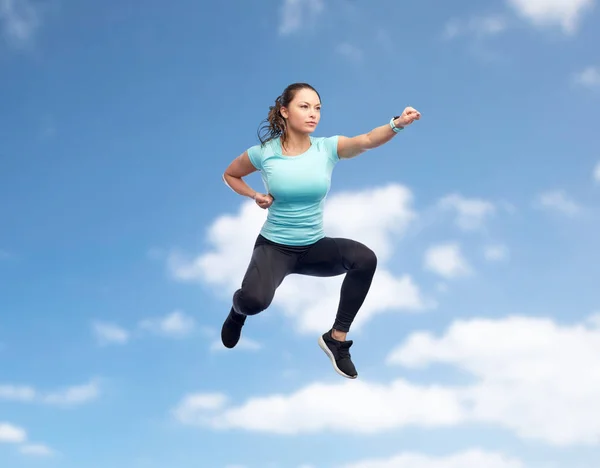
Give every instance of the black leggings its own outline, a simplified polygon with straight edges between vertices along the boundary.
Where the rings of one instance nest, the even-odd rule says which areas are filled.
[[[339,304],[333,328],[347,333],[357,313],[363,303],[370,288],[377,265],[377,257],[373,251],[361,243],[350,239],[326,237],[309,246],[288,246],[275,243],[259,235],[256,241],[251,259],[240,288],[233,294],[233,307],[234,311],[245,316],[255,315],[266,309],[272,302],[275,292],[285,277],[291,274],[297,274],[321,277],[328,277],[346,274],[342,285]]]

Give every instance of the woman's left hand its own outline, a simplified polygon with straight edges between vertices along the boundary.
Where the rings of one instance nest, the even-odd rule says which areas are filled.
[[[395,120],[395,125],[399,127],[404,127],[411,124],[416,120],[419,120],[421,115],[417,110],[412,107],[406,107],[405,109],[398,119]]]

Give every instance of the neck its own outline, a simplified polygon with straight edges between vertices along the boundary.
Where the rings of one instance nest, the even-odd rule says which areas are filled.
[[[300,153],[305,151],[310,145],[310,135],[302,133],[296,133],[288,131],[286,135],[285,142],[282,141],[282,151],[289,153]]]

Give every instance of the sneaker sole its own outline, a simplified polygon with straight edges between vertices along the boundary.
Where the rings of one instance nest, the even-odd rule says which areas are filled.
[[[322,337],[321,335],[318,340],[318,343],[320,347],[326,354],[329,358],[332,364],[335,371],[340,375],[349,379],[356,379],[358,375],[354,376],[351,376],[345,373],[339,369],[335,361],[335,359],[333,355],[327,346]]]

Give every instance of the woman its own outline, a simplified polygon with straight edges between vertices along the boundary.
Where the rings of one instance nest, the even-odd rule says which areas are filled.
[[[270,210],[256,241],[251,259],[240,288],[233,294],[233,305],[222,327],[221,335],[224,346],[231,349],[237,344],[247,317],[258,314],[270,305],[276,290],[288,274],[299,274],[323,277],[345,274],[337,314],[331,329],[319,337],[319,345],[330,359],[336,372],[347,378],[357,378],[357,373],[348,349],[354,342],[346,340],[347,333],[370,288],[377,264],[376,255],[370,248],[354,240],[326,237],[323,227],[323,208],[334,166],[341,159],[349,159],[389,141],[405,127],[420,118],[420,113],[408,106],[400,116],[393,117],[390,122],[367,133],[350,138],[341,136],[315,138],[311,136],[320,121],[321,100],[318,92],[307,83],[296,83],[287,87],[270,108],[265,127],[266,135],[258,134],[261,144],[253,146],[236,158],[225,171],[223,178],[226,184],[238,194],[252,198],[259,207]],[[242,177],[259,170],[268,193],[258,193],[246,184]]]

